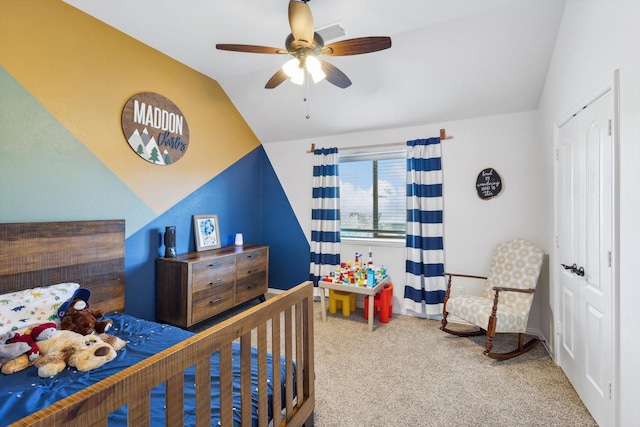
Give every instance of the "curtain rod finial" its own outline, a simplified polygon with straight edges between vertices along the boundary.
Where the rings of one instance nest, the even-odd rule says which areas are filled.
[[[447,136],[446,134],[446,130],[444,129],[440,129],[440,139],[443,140],[447,139],[451,139],[454,137],[450,136]]]
[[[312,143],[310,149],[306,152],[309,153],[313,153],[315,150],[315,143]]]

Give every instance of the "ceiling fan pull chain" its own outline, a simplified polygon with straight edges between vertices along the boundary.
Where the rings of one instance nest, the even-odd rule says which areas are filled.
[[[302,101],[306,103],[306,114],[305,118],[310,120],[310,105],[308,93],[309,93],[309,80],[308,76],[305,76],[304,85],[304,96]]]

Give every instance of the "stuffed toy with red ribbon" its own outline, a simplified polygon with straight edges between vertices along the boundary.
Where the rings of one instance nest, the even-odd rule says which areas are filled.
[[[37,326],[26,332],[24,334],[16,333],[5,342],[8,344],[22,342],[27,344],[31,347],[26,353],[30,361],[34,361],[39,355],[39,348],[36,341],[41,341],[53,337],[57,328],[56,322],[49,322]]]

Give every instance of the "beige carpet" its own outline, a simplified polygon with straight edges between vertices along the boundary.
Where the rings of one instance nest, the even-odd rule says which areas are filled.
[[[562,371],[549,356],[541,343],[528,353],[508,361],[498,362],[483,355],[484,337],[463,338],[454,337],[439,330],[439,322],[408,316],[395,315],[387,324],[374,323],[374,332],[369,334],[361,308],[347,318],[339,314],[329,314],[326,322],[322,322],[319,302],[315,304],[316,409],[314,419],[316,426],[589,426],[597,426]],[[502,351],[509,335],[499,334],[495,341],[497,351]],[[516,341],[511,339],[506,348],[510,350],[516,347]]]
[[[539,426],[597,426],[561,369],[555,364],[540,343],[529,353],[507,361],[498,362],[483,355],[484,337],[462,338],[454,337],[439,330],[440,322],[395,314],[387,325],[374,321],[374,332],[369,334],[362,307],[348,317],[338,314],[327,314],[327,322],[322,322],[320,305],[317,301],[314,305],[316,407],[314,413],[314,425],[321,427],[378,427],[415,426],[438,427],[496,426],[500,427]],[[217,323],[258,303],[253,300],[191,329],[198,331]],[[508,351],[516,347],[516,336],[500,334],[494,341],[496,351]]]

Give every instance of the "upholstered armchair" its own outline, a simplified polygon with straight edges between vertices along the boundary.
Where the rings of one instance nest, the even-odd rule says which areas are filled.
[[[448,277],[448,281],[440,330],[459,336],[473,336],[486,334],[485,355],[498,360],[509,359],[529,351],[539,341],[535,337],[525,344],[524,337],[530,311],[543,260],[543,251],[527,240],[513,240],[498,245],[492,256],[488,277],[461,274],[445,273]],[[451,296],[451,286],[453,277],[460,277],[485,280],[485,288],[482,296],[466,295]],[[518,348],[508,353],[493,353],[493,340],[496,333],[519,333]],[[457,330],[448,328],[448,315],[453,315],[479,328],[478,330]]]

